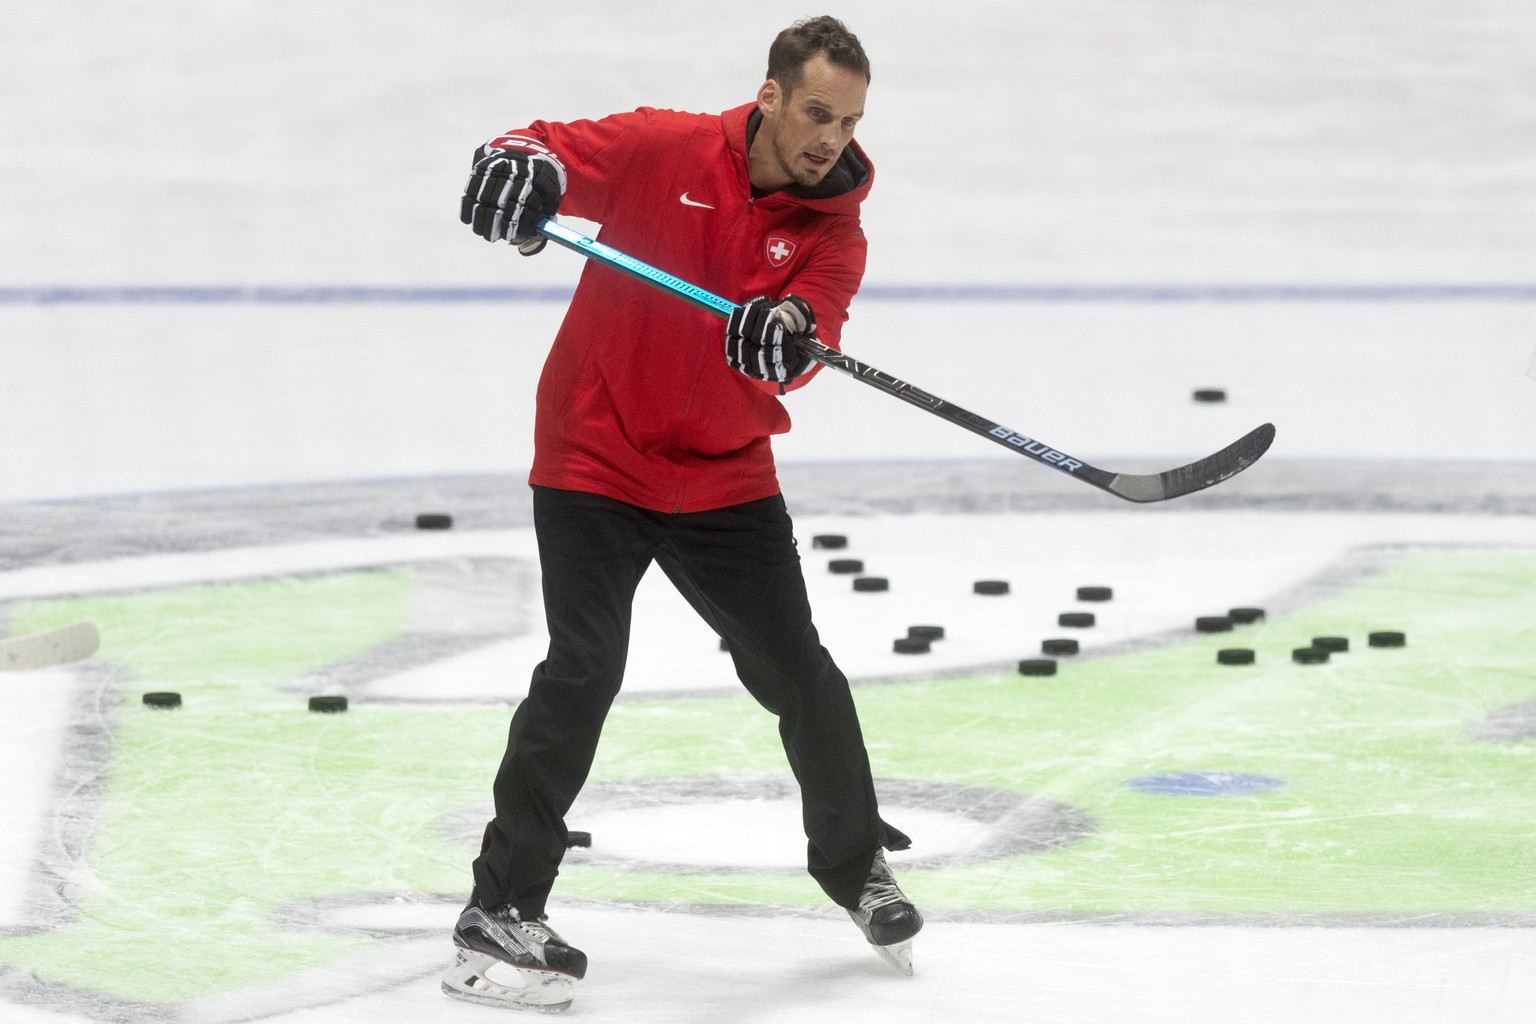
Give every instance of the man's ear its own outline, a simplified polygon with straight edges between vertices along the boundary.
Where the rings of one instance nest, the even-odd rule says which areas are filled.
[[[770,79],[763,83],[757,95],[757,102],[760,110],[766,115],[777,110],[783,99],[783,94],[776,80]]]

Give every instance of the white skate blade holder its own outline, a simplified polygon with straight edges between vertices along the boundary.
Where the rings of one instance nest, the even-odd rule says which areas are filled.
[[[872,948],[884,959],[904,975],[909,977],[913,976],[913,940],[908,940],[884,946],[871,944]]]
[[[456,961],[442,977],[442,989],[445,994],[460,999],[492,1006],[526,1009],[547,1013],[561,1013],[569,1008],[574,998],[574,979],[561,973],[518,968],[488,955],[460,949],[456,951]]]

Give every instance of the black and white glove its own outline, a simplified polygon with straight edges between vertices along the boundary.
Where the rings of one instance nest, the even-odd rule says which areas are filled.
[[[472,173],[461,200],[460,220],[486,241],[510,241],[525,256],[533,255],[544,247],[546,240],[536,229],[539,222],[556,214],[566,187],[566,171],[557,157],[546,149],[494,148],[488,145],[476,150]]]
[[[807,301],[794,294],[776,302],[768,296],[759,296],[749,300],[732,312],[727,324],[725,342],[726,359],[732,368],[755,379],[786,384],[808,370],[815,361],[797,344],[802,340],[814,338],[816,328],[814,312]]]

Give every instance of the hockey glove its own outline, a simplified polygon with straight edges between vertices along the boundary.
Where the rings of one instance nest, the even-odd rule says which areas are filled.
[[[816,330],[815,316],[809,303],[794,294],[776,303],[767,296],[759,296],[749,300],[732,312],[727,324],[725,342],[726,359],[733,369],[755,379],[786,384],[807,371],[815,361],[797,345],[800,340],[813,338]]]
[[[556,214],[566,186],[565,169],[556,156],[530,138],[527,143],[534,148],[495,148],[488,144],[475,151],[472,173],[461,200],[460,220],[486,241],[510,241],[524,256],[531,256],[543,248],[547,240],[536,230],[539,222]]]

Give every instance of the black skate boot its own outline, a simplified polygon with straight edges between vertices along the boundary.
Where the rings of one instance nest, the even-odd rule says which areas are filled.
[[[443,975],[442,990],[450,996],[483,1004],[533,1009],[542,1012],[561,1012],[571,1006],[576,981],[585,976],[587,962],[585,954],[565,942],[549,925],[546,917],[524,921],[511,906],[488,911],[472,901],[462,912],[452,934],[457,951],[454,965]]]
[[[922,929],[923,917],[897,886],[882,851],[876,853],[868,878],[858,900],[858,909],[848,911],[876,952],[905,975],[912,976],[912,938]]]

